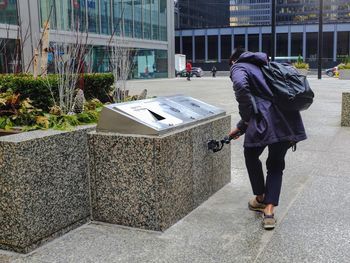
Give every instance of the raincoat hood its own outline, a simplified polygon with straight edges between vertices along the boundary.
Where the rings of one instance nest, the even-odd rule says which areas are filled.
[[[236,62],[237,63],[243,63],[241,62],[250,63],[260,67],[264,65],[267,65],[268,61],[267,55],[265,53],[259,52],[254,53],[252,52],[244,52],[238,59]]]

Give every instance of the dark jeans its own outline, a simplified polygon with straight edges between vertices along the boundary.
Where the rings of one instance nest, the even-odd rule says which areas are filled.
[[[283,170],[285,169],[285,156],[290,145],[290,142],[282,142],[273,144],[267,146],[269,151],[268,156],[266,163],[267,170],[266,183],[265,183],[261,160],[260,162],[259,157],[262,153],[266,147],[255,147],[251,148],[245,147],[244,152],[246,165],[248,172],[254,195],[265,195],[264,202],[266,204],[272,204],[275,206],[277,206],[279,202],[279,198],[281,190]]]
[[[187,72],[186,74],[187,76],[187,80],[190,80],[191,74],[191,72]]]

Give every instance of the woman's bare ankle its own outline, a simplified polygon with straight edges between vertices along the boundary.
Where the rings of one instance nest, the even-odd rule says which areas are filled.
[[[264,214],[267,215],[273,215],[274,213],[274,205],[270,204],[267,204],[264,210]]]

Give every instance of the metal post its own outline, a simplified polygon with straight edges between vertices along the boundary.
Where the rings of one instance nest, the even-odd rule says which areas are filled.
[[[271,18],[271,60],[274,61],[275,59],[275,55],[276,47],[275,49],[276,41],[276,0],[272,0],[271,13],[272,11]]]
[[[192,63],[195,63],[196,59],[196,43],[194,31],[193,29],[192,34]]]
[[[322,51],[323,47],[323,0],[319,0],[319,23],[318,42],[318,79],[321,79],[322,77],[322,66],[323,52]]]

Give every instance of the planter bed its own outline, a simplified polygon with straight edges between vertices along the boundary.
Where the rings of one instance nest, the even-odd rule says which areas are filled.
[[[17,252],[26,253],[34,249],[44,242],[60,235],[86,222],[90,215],[89,192],[89,184],[87,132],[94,130],[94,125],[78,127],[71,131],[66,132],[50,130],[28,132],[7,136],[0,136],[0,248],[12,250]]]

